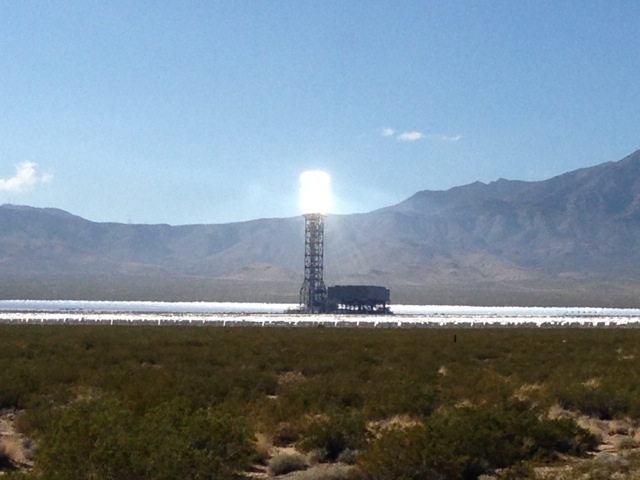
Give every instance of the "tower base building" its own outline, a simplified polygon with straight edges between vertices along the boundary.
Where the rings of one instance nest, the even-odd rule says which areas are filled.
[[[347,286],[333,286],[328,288],[327,305],[327,310],[332,313],[374,314],[390,314],[390,290],[384,287],[368,285],[349,285]]]

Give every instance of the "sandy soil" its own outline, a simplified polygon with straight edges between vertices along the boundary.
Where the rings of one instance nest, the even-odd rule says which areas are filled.
[[[33,467],[33,458],[35,450],[33,442],[22,435],[15,430],[15,420],[18,412],[11,410],[4,410],[0,412],[0,453],[4,454],[14,468],[19,469],[29,469]]]

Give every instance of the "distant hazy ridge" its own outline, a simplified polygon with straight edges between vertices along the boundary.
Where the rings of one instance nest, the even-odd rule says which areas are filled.
[[[640,150],[622,160],[571,172],[542,182],[498,180],[487,185],[480,182],[443,191],[422,191],[397,205],[369,213],[327,217],[325,231],[325,279],[327,284],[374,283],[391,287],[393,302],[492,305],[567,305],[640,307]],[[296,302],[302,280],[304,227],[303,218],[265,219],[232,224],[172,226],[91,222],[60,210],[6,205],[0,206],[0,298],[258,301]]]

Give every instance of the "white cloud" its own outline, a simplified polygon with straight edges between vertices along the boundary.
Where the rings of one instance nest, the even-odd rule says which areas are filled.
[[[49,174],[38,174],[36,170],[37,164],[33,162],[26,161],[16,165],[15,176],[8,178],[0,178],[0,191],[17,192],[22,192],[32,190],[37,184],[49,182],[53,177]]]
[[[392,128],[383,128],[381,131],[382,136],[395,138],[397,141],[408,142],[414,142],[422,139],[426,139],[433,142],[452,143],[456,143],[462,139],[462,135],[458,134],[454,135],[450,135],[435,133],[424,133],[418,130],[401,132],[396,134],[396,130]]]
[[[424,137],[424,133],[417,131],[407,131],[409,132],[404,132],[396,136],[397,140],[401,141],[410,142],[416,141]]]

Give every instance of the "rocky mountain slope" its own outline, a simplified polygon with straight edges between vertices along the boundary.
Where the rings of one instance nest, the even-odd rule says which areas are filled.
[[[640,258],[640,150],[622,160],[575,171],[541,182],[499,180],[488,184],[478,182],[444,191],[421,191],[398,205],[363,214],[327,216],[325,230],[325,279],[327,284],[375,283],[390,287],[395,303],[421,303],[624,306],[639,306]],[[47,298],[275,301],[296,302],[302,278],[304,221],[301,217],[215,225],[138,225],[92,222],[60,210],[6,205],[0,206],[0,298]]]

